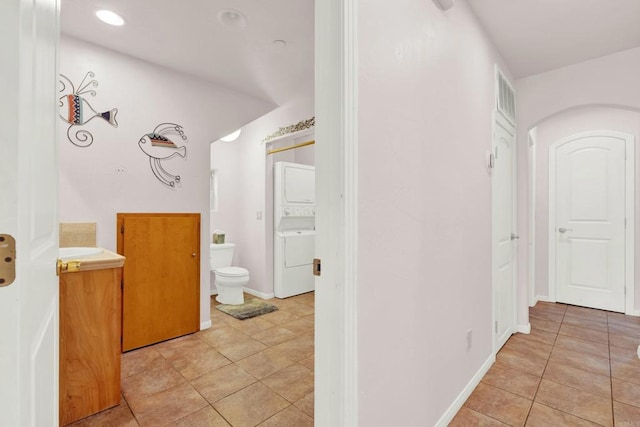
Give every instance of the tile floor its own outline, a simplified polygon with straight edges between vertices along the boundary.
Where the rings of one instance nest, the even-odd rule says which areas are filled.
[[[238,320],[215,309],[216,302],[212,298],[211,309],[212,328],[200,332],[123,354],[122,359],[122,400],[120,405],[73,424],[73,426],[169,426],[218,427],[227,426],[296,427],[313,426],[314,392],[314,293],[309,293],[281,300],[275,299],[268,301],[279,307],[278,311],[242,321]],[[246,294],[244,298],[255,298]]]
[[[614,426],[640,427],[640,360],[636,354],[640,340],[640,319],[620,314],[560,304],[540,303],[530,310],[531,335],[514,334],[498,354],[496,362],[482,380],[449,426]]]

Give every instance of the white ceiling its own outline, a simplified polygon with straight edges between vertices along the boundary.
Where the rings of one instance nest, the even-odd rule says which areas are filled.
[[[312,0],[62,0],[61,24],[63,33],[155,63],[200,77],[281,106],[302,90],[313,86],[314,10]],[[634,47],[640,46],[640,0],[467,0],[476,15],[517,79]],[[226,28],[215,19],[218,11],[226,8],[240,10],[246,17],[249,25],[242,31]],[[111,9],[121,14],[128,23],[123,27],[110,27],[98,21],[93,13],[102,8]],[[272,41],[285,40],[288,45],[283,49],[277,48]]]
[[[66,0],[62,0],[61,15],[61,28],[63,33],[95,44],[199,77],[279,105],[287,101],[305,87],[312,87],[314,64],[314,0]],[[234,9],[243,13],[248,23],[244,30],[230,29],[219,23],[215,15],[222,9]],[[102,23],[94,16],[98,9],[111,9],[125,18],[126,26],[114,27]],[[285,48],[277,48],[273,40],[284,40],[287,44]]]
[[[469,4],[516,78],[520,78],[562,67],[635,47],[640,46],[640,0],[468,0]]]

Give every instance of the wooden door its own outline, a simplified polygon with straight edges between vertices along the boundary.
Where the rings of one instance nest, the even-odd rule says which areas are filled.
[[[199,330],[200,258],[200,214],[127,214],[119,213],[117,217],[118,235],[118,252],[126,257],[123,282],[123,352],[194,332]]]
[[[0,102],[0,259],[0,395],[0,426],[56,426],[58,419],[58,284],[55,270],[58,242],[57,196],[58,190],[57,143],[57,57],[59,0],[22,1],[16,0],[1,0],[0,5],[0,25],[2,32],[0,39],[0,80],[2,87]],[[15,252],[12,247],[15,240]]]
[[[583,306],[621,312],[625,312],[626,258],[625,222],[626,200],[626,165],[625,154],[628,136],[603,131],[574,135],[553,147],[550,165],[550,194],[553,198],[550,208],[551,224],[550,243],[555,246],[551,253],[555,252],[555,280],[557,301]]]

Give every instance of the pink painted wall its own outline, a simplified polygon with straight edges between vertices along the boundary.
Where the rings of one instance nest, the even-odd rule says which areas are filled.
[[[494,100],[494,65],[501,62],[496,51],[463,0],[443,14],[431,0],[359,1],[359,251],[358,284],[359,426],[434,426],[492,355],[491,224],[491,178],[485,167],[485,152],[491,149]],[[466,330],[473,329],[473,346],[466,350]]]
[[[627,133],[635,136],[636,142],[640,141],[640,113],[633,111],[603,107],[584,107],[563,112],[543,122],[537,126],[536,163],[536,221],[535,242],[536,246],[535,255],[535,296],[548,297],[548,242],[549,172],[548,168],[549,146],[555,142],[572,135],[581,132],[599,130],[612,130]],[[640,150],[636,150],[636,165],[640,165]],[[636,258],[636,269],[640,265],[639,261],[640,253]],[[636,289],[636,298],[640,297],[640,289]],[[636,199],[636,211],[640,202]],[[640,242],[636,239],[637,248]],[[636,180],[640,179],[636,173]],[[636,185],[640,185],[637,180]]]
[[[561,112],[578,107],[591,106],[600,106],[617,107],[640,111],[640,85],[637,80],[640,73],[640,48],[635,48],[607,56],[522,79],[516,82],[518,126],[518,220],[520,238],[519,265],[519,279],[520,295],[527,295],[528,279],[528,226],[529,216],[528,187],[527,132],[544,120]],[[519,321],[528,312],[526,299],[519,299]],[[636,273],[636,309],[640,308],[639,280],[640,274]],[[636,225],[640,219],[636,214]]]
[[[207,82],[126,56],[69,37],[62,37],[60,53],[60,71],[77,84],[88,71],[93,71],[99,83],[96,97],[85,96],[97,112],[118,108],[118,129],[98,118],[84,127],[95,135],[94,143],[86,148],[75,147],[67,140],[65,123],[60,124],[60,148],[59,152],[60,180],[59,215],[60,221],[96,221],[98,226],[97,244],[113,251],[116,245],[116,212],[193,212],[201,214],[201,322],[209,321],[209,143],[270,110],[270,104]],[[148,158],[138,146],[139,139],[162,122],[173,122],[182,125],[189,140],[186,144],[188,151],[186,159],[172,159],[165,164],[165,168],[180,175],[183,183],[180,188],[171,189],[158,182],[151,172]]]
[[[309,87],[296,98],[243,127],[240,137],[236,141],[227,143],[220,141],[213,143],[211,147],[211,165],[218,170],[220,199],[219,211],[211,214],[210,230],[223,229],[226,233],[227,240],[236,243],[236,250],[234,254],[234,265],[243,267],[249,270],[251,279],[247,287],[265,296],[273,296],[273,267],[272,166],[274,161],[297,161],[297,157],[306,162],[313,161],[313,147],[300,153],[296,150],[289,151],[266,157],[263,139],[280,128],[313,117],[313,88]],[[258,220],[255,214],[262,211],[262,219]]]

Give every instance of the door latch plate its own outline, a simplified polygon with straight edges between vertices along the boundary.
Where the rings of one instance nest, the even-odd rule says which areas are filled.
[[[15,280],[15,261],[16,255],[15,240],[11,235],[5,234],[0,234],[0,287],[10,286]]]
[[[321,276],[321,260],[316,258],[314,258],[313,263],[313,275],[316,276]]]

